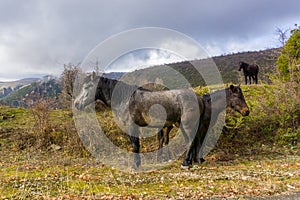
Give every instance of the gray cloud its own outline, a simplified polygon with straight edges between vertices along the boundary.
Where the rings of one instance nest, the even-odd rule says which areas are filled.
[[[274,33],[276,27],[289,28],[299,21],[299,9],[300,3],[296,0],[278,1],[266,0],[262,1],[256,0],[219,0],[201,1],[193,0],[189,1],[169,0],[162,1],[144,0],[132,0],[128,1],[118,0],[87,1],[73,0],[33,1],[1,0],[0,6],[0,79],[19,78],[32,75],[53,74],[58,75],[62,69],[63,64],[69,62],[78,63],[86,56],[88,52],[100,42],[114,34],[133,28],[153,26],[173,29],[181,32],[195,39],[212,55],[274,47],[278,44]]]

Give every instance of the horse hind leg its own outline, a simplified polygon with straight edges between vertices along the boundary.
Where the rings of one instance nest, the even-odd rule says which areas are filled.
[[[139,153],[140,149],[139,132],[139,130],[137,126],[135,125],[131,125],[129,128],[129,132],[131,144],[132,146],[132,150],[134,154],[134,158],[133,169],[135,169],[139,168],[141,164],[140,151]]]
[[[248,77],[246,75],[245,77],[245,83],[247,86],[247,81]]]
[[[166,152],[166,160],[170,161],[170,151],[168,146],[169,142],[169,132],[172,130],[173,126],[168,126],[170,127],[165,127],[158,132],[159,150],[158,148],[157,157],[157,161],[161,162],[162,160],[162,154],[163,149],[162,149],[164,144],[165,144]]]
[[[254,76],[250,76],[249,80],[250,78],[250,85],[253,84],[254,84],[254,79],[255,81]],[[252,78],[252,83],[251,81]]]
[[[205,162],[205,159],[201,156],[203,156],[202,153],[200,158],[200,151],[204,142],[208,129],[208,125],[203,122],[199,125],[199,126],[196,137],[195,138],[196,144],[194,158],[194,163],[197,164],[201,164]]]

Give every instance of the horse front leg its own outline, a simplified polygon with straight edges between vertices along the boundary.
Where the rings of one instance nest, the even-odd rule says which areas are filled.
[[[248,78],[245,74],[245,83],[247,86],[247,80]]]
[[[187,145],[187,149],[186,154],[184,158],[184,160],[181,165],[182,168],[187,168],[192,165],[193,158],[195,157],[196,150],[195,141],[193,136],[192,131],[185,130],[187,129],[183,127],[181,127],[181,131],[184,137],[185,141]]]
[[[134,155],[134,159],[133,168],[135,169],[139,168],[141,164],[141,160],[139,152],[140,150],[139,132],[139,129],[137,125],[130,125],[129,130],[130,139],[132,147],[132,150]]]
[[[181,165],[181,167],[185,169],[185,168],[189,168],[192,165],[193,161],[194,156],[195,158],[196,148],[195,141],[191,141],[193,142],[189,142],[187,146],[187,150],[184,160]]]
[[[167,161],[170,161],[171,160],[170,155],[171,155],[170,152],[168,144],[169,144],[169,134],[173,127],[174,126],[170,126],[165,128],[164,127],[163,132],[165,146],[167,153],[166,151]]]
[[[202,154],[200,158],[200,151],[204,142],[208,129],[208,125],[205,124],[205,122],[200,122],[199,128],[198,128],[196,137],[195,138],[195,149],[194,162],[200,164],[201,164],[206,161],[205,160],[202,156]]]

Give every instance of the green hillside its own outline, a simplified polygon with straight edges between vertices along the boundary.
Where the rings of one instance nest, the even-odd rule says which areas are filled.
[[[50,79],[52,80],[44,81],[37,81],[30,84],[24,86],[12,92],[6,96],[0,99],[0,103],[4,105],[7,105],[15,107],[28,107],[30,103],[31,102],[35,102],[37,99],[42,98],[48,98],[55,97],[55,99],[60,92],[60,89],[58,84],[55,79]]]
[[[159,170],[147,173],[126,173],[106,165],[93,158],[82,145],[74,125],[71,111],[59,110],[47,110],[45,104],[29,109],[0,107],[0,199],[140,199],[174,199],[221,198],[234,197],[244,199],[248,197],[260,197],[300,191],[299,161],[300,157],[299,147],[300,141],[300,108],[294,93],[288,89],[288,85],[281,84],[279,85],[260,85],[242,86],[245,98],[250,109],[250,115],[246,118],[229,110],[226,119],[226,125],[214,149],[205,158],[207,162],[199,166],[195,166],[189,170],[182,170],[180,166],[181,158]],[[130,150],[128,135],[124,133],[118,128],[110,111],[106,110],[97,114],[99,124],[111,140],[121,148]],[[158,140],[154,137],[141,139],[141,148],[142,152],[158,150]],[[200,94],[208,91],[202,87],[196,87],[195,91]]]
[[[125,74],[123,73],[106,74],[106,76],[113,76],[113,78],[118,78],[123,74],[122,80],[132,84],[144,85],[150,82],[158,83],[164,85],[168,88],[177,88],[202,86],[206,85],[201,75],[194,67],[203,67],[207,66],[207,62],[213,61],[218,68],[222,77],[224,83],[244,83],[242,72],[238,72],[238,63],[241,61],[258,64],[260,66],[259,79],[259,83],[270,83],[269,73],[270,74],[274,73],[275,69],[275,63],[280,53],[280,49],[270,49],[266,50],[253,52],[246,52],[214,57],[212,61],[207,59],[181,62],[164,65],[155,66]],[[7,95],[3,97],[0,94],[0,104],[17,107],[21,106],[24,107],[28,106],[28,100],[36,101],[37,97],[57,97],[61,89],[59,85],[55,79],[51,79],[46,81],[36,81],[13,90]],[[206,77],[208,79],[213,79],[215,74],[211,74],[212,78]],[[16,83],[23,83],[25,79],[21,82]],[[33,80],[29,79],[27,80],[31,81]]]
[[[202,59],[204,60],[185,61],[177,63],[173,63],[164,65],[155,66],[140,70],[137,70],[129,74],[126,74],[124,78],[126,82],[134,84],[137,83],[158,82],[163,80],[163,84],[168,84],[174,87],[182,87],[182,76],[186,79],[189,84],[193,87],[201,85],[202,86],[206,85],[203,79],[199,73],[194,66],[206,67],[210,60]],[[228,55],[213,57],[213,61],[214,61],[220,72],[224,83],[244,83],[243,74],[238,71],[238,62],[243,61],[252,64],[256,64],[260,66],[259,77],[259,83],[270,83],[269,75],[275,73],[275,64],[277,59],[280,54],[280,49],[269,49],[264,51],[247,52],[239,53]]]

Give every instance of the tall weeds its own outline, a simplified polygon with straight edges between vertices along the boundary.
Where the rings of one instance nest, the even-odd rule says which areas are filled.
[[[51,125],[50,115],[51,107],[54,103],[55,100],[48,98],[40,98],[32,105],[30,111],[33,118],[33,127],[31,127],[31,130],[34,135],[36,139],[36,146],[38,149],[43,148],[49,146],[50,142],[50,134],[52,130]]]

